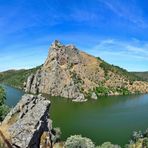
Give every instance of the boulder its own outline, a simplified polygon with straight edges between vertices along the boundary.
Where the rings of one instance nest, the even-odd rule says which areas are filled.
[[[91,96],[91,99],[97,100],[98,98],[95,92],[93,92]]]
[[[9,127],[8,131],[9,131],[13,147],[16,148],[36,148],[40,147],[40,143],[41,137],[44,132],[46,132],[49,138],[49,139],[51,139],[52,135],[52,122],[49,115],[50,101],[45,99],[45,98],[40,95],[34,96],[36,95],[25,94],[19,102],[10,112],[5,119],[2,124],[11,124]],[[52,142],[51,140],[50,140],[50,146]],[[12,122],[13,120],[13,124]]]

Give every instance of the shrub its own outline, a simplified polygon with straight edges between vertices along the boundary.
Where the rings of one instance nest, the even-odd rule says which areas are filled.
[[[148,138],[144,138],[143,143],[143,147],[148,148]]]
[[[106,96],[109,94],[109,88],[102,86],[98,86],[100,87],[96,87],[95,94],[96,92],[97,96],[101,95]]]
[[[6,95],[4,90],[0,85],[0,106],[4,104],[6,97]]]
[[[95,146],[93,142],[92,143],[91,139],[84,137],[83,137],[80,135],[75,135],[70,137],[66,140],[65,144],[65,148],[95,148]]]
[[[136,142],[141,138],[143,138],[143,135],[141,131],[138,132],[134,131],[132,136],[132,140],[135,142]]]
[[[119,87],[115,90],[118,92],[122,95],[127,95],[131,94],[129,90],[127,88],[123,87]]]
[[[5,117],[9,111],[9,110],[8,106],[5,105],[4,102],[5,104],[6,95],[4,90],[0,85],[0,121],[2,121]]]
[[[3,120],[8,113],[9,111],[9,107],[5,105],[1,105],[0,108],[0,121],[4,121]]]
[[[60,141],[61,133],[62,135],[60,128],[54,128],[52,131],[52,142],[55,143],[59,142]]]
[[[97,148],[122,148],[118,145],[115,145],[110,142],[106,142],[104,143],[100,146],[96,147]]]

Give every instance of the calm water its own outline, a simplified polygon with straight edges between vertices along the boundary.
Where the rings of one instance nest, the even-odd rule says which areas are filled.
[[[53,121],[53,127],[60,127],[62,132],[62,139],[65,140],[69,135],[80,134],[87,137],[91,138],[96,144],[100,144],[106,141],[110,141],[117,144],[123,145],[128,142],[131,135],[134,130],[145,130],[148,126],[148,95],[134,95],[130,96],[122,96],[106,97],[102,97],[96,101],[90,101],[83,103],[76,103],[63,99],[57,98],[51,99],[52,104],[51,109],[51,117]],[[14,106],[23,94],[23,92],[17,89],[5,85],[5,87],[7,94],[7,105]]]
[[[6,99],[7,97],[6,102],[6,104],[11,107],[14,107],[20,99],[21,97],[24,93],[23,91],[9,86],[7,85],[0,84],[5,90],[6,94]]]
[[[145,130],[148,126],[148,95],[144,95],[138,96],[134,96],[102,97],[96,101],[91,101],[83,103],[76,103],[64,100],[58,99],[50,100],[52,101],[51,114],[53,122],[53,127],[60,127],[62,132],[62,138],[65,140],[69,135],[80,134],[87,137],[91,138],[96,144],[101,144],[106,141],[110,141],[116,144],[124,145],[128,142],[133,131],[141,130]]]

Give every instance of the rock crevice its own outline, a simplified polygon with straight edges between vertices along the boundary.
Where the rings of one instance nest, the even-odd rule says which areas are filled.
[[[12,146],[18,148],[39,148],[41,144],[41,136],[45,131],[50,138],[51,139],[52,135],[52,120],[51,120],[49,115],[50,101],[45,99],[45,98],[40,95],[34,96],[35,95],[25,94],[19,102],[10,112],[6,117],[2,124],[9,125],[9,129],[8,130],[11,138]],[[50,145],[52,144],[52,141],[50,140],[49,146]]]

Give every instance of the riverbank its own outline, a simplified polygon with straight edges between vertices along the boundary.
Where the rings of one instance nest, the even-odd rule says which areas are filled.
[[[5,90],[6,96],[6,101],[5,101],[8,106],[10,107],[14,107],[20,99],[24,93],[22,90],[12,87],[8,85],[0,84]]]

